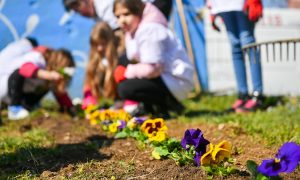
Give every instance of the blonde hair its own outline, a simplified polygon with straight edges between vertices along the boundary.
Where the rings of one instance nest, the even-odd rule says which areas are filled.
[[[116,39],[113,31],[108,24],[104,22],[100,22],[95,25],[92,30],[90,37],[90,43],[91,45],[89,61],[86,69],[85,86],[90,87],[93,95],[98,98],[102,97],[109,98],[116,98],[116,84],[113,76],[113,72],[118,62],[118,56],[116,48],[117,44],[116,43]],[[103,56],[97,50],[98,45],[103,41],[105,45],[105,51]],[[107,65],[103,61],[104,57],[108,60]]]
[[[75,67],[75,63],[71,54],[68,50],[62,49],[52,50],[54,49],[47,49],[45,53],[43,54],[46,62],[46,70],[51,71],[58,71],[66,67]],[[64,92],[66,85],[69,83],[70,79],[64,79],[58,83],[56,87],[55,85],[55,90],[59,93]]]

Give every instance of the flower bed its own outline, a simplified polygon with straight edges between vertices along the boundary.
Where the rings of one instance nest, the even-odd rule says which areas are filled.
[[[100,125],[104,131],[115,135],[115,138],[126,138],[130,137],[150,146],[153,150],[151,154],[155,159],[160,159],[169,158],[174,160],[176,164],[181,166],[193,163],[194,164],[201,167],[210,174],[215,175],[220,175],[225,176],[236,172],[239,170],[232,165],[234,161],[231,157],[231,153],[232,145],[228,141],[224,140],[219,143],[214,145],[204,138],[203,132],[199,129],[187,129],[181,141],[168,136],[167,131],[168,129],[163,119],[159,118],[153,119],[145,117],[131,117],[129,114],[122,110],[110,110],[98,109],[94,106],[89,106],[85,112],[88,120],[94,125]],[[300,147],[297,143],[289,142],[283,145],[275,157],[276,159],[264,160],[259,167],[254,161],[249,160],[247,163],[248,170],[250,171],[254,178],[261,179],[280,176],[278,175],[284,172],[289,173],[295,170],[299,164],[300,160]],[[209,146],[207,151],[207,146]]]

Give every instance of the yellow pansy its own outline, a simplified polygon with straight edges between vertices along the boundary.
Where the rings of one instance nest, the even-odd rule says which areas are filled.
[[[90,114],[90,119],[98,119],[100,114],[99,110],[97,110],[93,112]]]
[[[212,164],[213,161],[211,155],[213,151],[214,147],[215,146],[211,143],[209,144],[210,148],[209,146],[209,151],[202,155],[201,158],[201,165],[208,165]]]
[[[127,112],[123,110],[119,110],[117,113],[118,117],[118,119],[123,120],[126,122],[127,122],[132,118],[130,114]]]
[[[100,113],[99,117],[101,121],[107,120],[111,120],[110,116],[111,118],[110,111],[106,110],[102,110],[101,112],[100,110]]]
[[[202,155],[201,160],[201,165],[206,165],[217,164],[221,162],[226,158],[230,157],[231,153],[231,144],[225,140],[216,145],[210,144],[209,151]]]
[[[144,122],[141,127],[141,130],[149,137],[153,136],[153,133],[155,133],[159,131],[165,131],[167,130],[167,126],[164,124],[164,120],[162,118],[159,118],[155,119],[149,119]]]
[[[94,111],[96,108],[96,106],[91,104],[90,106],[89,104],[85,110],[85,114],[89,114],[93,112],[91,111]]]
[[[225,159],[226,158],[230,157],[231,153],[231,147],[232,147],[230,143],[224,140],[225,141],[220,142],[219,144],[215,146],[215,150],[213,151],[212,156],[213,160],[217,162],[218,163],[219,163]]]
[[[137,124],[136,125],[136,121],[135,118],[130,119],[127,123],[127,128],[128,126],[131,130],[135,128]]]
[[[119,126],[115,123],[111,123],[113,124],[110,124],[108,128],[109,130],[109,132],[114,133],[116,133],[118,129],[117,126]]]
[[[151,134],[151,136],[149,138],[150,143],[151,141],[155,141],[160,142],[165,140],[166,138],[166,132],[164,131],[158,131],[158,132]]]
[[[91,125],[95,125],[99,123],[98,122],[95,118],[91,119],[90,118],[90,123]]]

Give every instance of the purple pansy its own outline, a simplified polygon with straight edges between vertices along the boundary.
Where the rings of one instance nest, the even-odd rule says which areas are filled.
[[[203,134],[201,130],[199,129],[189,129],[185,131],[185,134],[183,140],[182,138],[181,144],[184,149],[188,149],[190,148],[186,145],[193,146],[194,146],[196,153],[194,160],[197,166],[201,165],[200,164],[200,159],[203,154],[206,153],[206,147],[210,142],[203,137]]]
[[[125,128],[126,126],[126,122],[122,120],[119,120],[120,126],[119,124],[118,129],[120,129],[120,130]]]
[[[300,161],[300,145],[297,144],[293,142],[288,142],[284,144],[281,147],[275,157],[275,159],[271,159],[263,160],[262,164],[258,167],[258,171],[263,174],[267,176],[276,176],[284,172],[289,173],[295,170],[295,169],[298,165]]]
[[[136,119],[135,120],[136,124],[142,125],[143,123],[146,119],[145,117],[135,117]]]

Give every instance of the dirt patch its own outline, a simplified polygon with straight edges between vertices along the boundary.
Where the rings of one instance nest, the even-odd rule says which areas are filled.
[[[38,173],[41,179],[59,179],[62,177],[70,178],[75,177],[80,179],[80,173],[85,175],[81,178],[90,179],[110,178],[123,179],[203,179],[207,178],[206,173],[198,167],[192,165],[181,167],[177,166],[174,161],[169,159],[163,160],[156,160],[151,157],[151,149],[140,144],[136,141],[132,139],[115,139],[110,135],[104,132],[97,126],[92,126],[85,120],[79,120],[75,121],[63,116],[57,117],[37,118],[21,126],[20,132],[23,133],[33,128],[42,128],[47,130],[53,140],[53,145],[50,147],[46,147],[36,150],[42,152],[38,159],[21,164],[16,163],[5,167],[5,172],[22,172],[26,170],[32,170]],[[240,172],[225,178],[226,179],[251,179],[250,175],[246,170],[245,164],[247,160],[251,159],[259,163],[262,159],[273,157],[276,152],[278,147],[267,147],[263,141],[248,135],[239,126],[232,124],[223,124],[217,125],[197,122],[189,123],[184,123],[173,120],[167,121],[168,133],[171,137],[175,137],[181,139],[186,129],[191,128],[198,128],[202,130],[206,139],[215,144],[223,140],[227,140],[233,144],[234,148],[233,158],[236,159],[236,166],[239,168]],[[298,171],[291,174],[283,175],[284,179],[300,179],[300,172]],[[217,177],[213,179],[224,179],[223,177]]]

